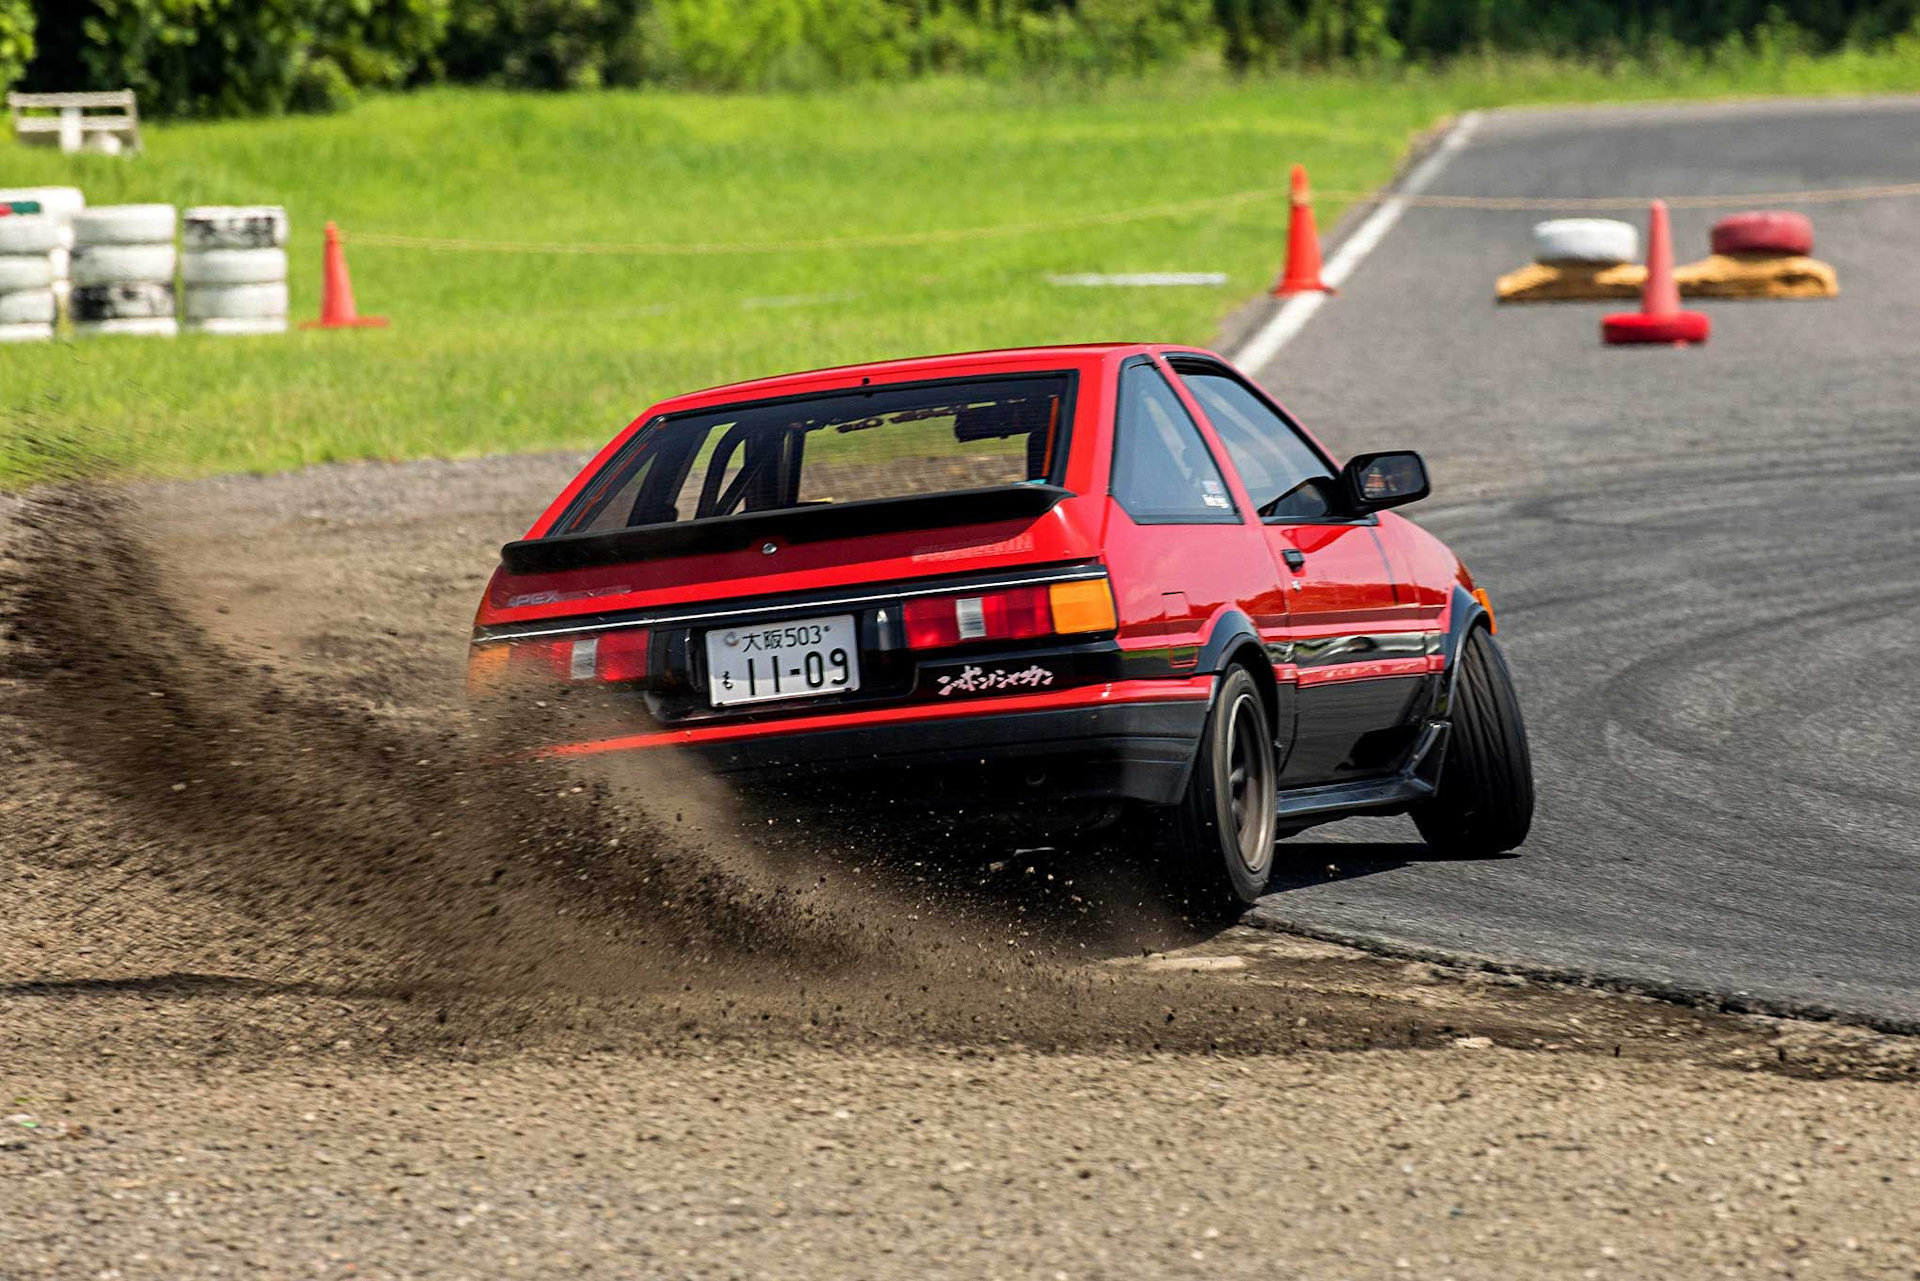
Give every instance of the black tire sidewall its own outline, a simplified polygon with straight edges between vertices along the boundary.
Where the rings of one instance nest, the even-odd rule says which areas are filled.
[[[1510,672],[1498,644],[1484,628],[1476,627],[1461,647],[1452,710],[1453,730],[1438,797],[1414,810],[1416,822],[1429,845],[1448,852],[1493,854],[1521,844],[1530,828],[1534,802],[1530,750]]]

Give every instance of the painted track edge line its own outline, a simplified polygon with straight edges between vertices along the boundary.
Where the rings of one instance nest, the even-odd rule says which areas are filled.
[[[1409,206],[1404,197],[1421,193],[1436,178],[1454,154],[1465,147],[1480,124],[1482,113],[1474,111],[1462,115],[1435,147],[1378,205],[1354,232],[1342,240],[1325,265],[1322,278],[1333,288],[1339,288],[1392,229]],[[1328,294],[1316,293],[1292,296],[1234,354],[1234,362],[1258,379],[1262,370],[1293,339],[1327,300]]]
[[[1478,953],[1425,946],[1359,932],[1324,928],[1284,917],[1275,910],[1257,904],[1241,917],[1239,925],[1274,933],[1285,933],[1351,948],[1377,956],[1522,977],[1530,980],[1645,997],[1678,1006],[1714,1012],[1855,1026],[1890,1035],[1920,1037],[1920,1018],[1871,1013],[1805,1001],[1760,996],[1753,993],[1528,962],[1504,960]]]

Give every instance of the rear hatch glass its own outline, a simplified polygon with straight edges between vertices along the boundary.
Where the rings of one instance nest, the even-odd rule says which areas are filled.
[[[921,497],[992,486],[1058,483],[1063,472],[1073,379],[1068,372],[882,386],[748,403],[656,419],[643,427],[575,497],[544,537],[589,534],[847,503]]]

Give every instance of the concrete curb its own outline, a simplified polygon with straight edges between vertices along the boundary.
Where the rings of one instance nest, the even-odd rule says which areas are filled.
[[[1879,1015],[1822,1004],[1764,997],[1745,992],[1503,959],[1474,953],[1427,947],[1382,936],[1320,927],[1292,920],[1275,908],[1256,904],[1239,923],[1270,932],[1290,934],[1353,948],[1385,957],[1516,976],[1535,981],[1634,995],[1695,1009],[1856,1026],[1891,1035],[1920,1036],[1920,1020]]]

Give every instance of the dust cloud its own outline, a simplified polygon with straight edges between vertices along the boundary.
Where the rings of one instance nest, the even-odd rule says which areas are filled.
[[[1099,963],[1195,938],[1159,902],[1152,877],[1111,845],[1031,851],[991,848],[894,814],[841,813],[740,795],[675,754],[632,753],[566,761],[530,760],[512,751],[532,702],[479,713],[443,702],[428,715],[377,717],[344,685],[292,679],[273,653],[249,654],[189,616],[124,495],[112,485],[71,483],[37,488],[9,516],[0,589],[4,716],[18,732],[4,765],[20,792],[61,799],[24,817],[71,858],[126,870],[115,888],[174,940],[168,971],[129,982],[219,981],[240,989],[378,998],[393,1006],[386,1045],[523,1047],[578,1037],[677,1044],[739,1038],[1059,1047],[1116,1043],[1146,1048],[1261,1049],[1292,1005],[1282,988],[1265,993],[1266,1010],[1217,1007],[1208,983]]]

